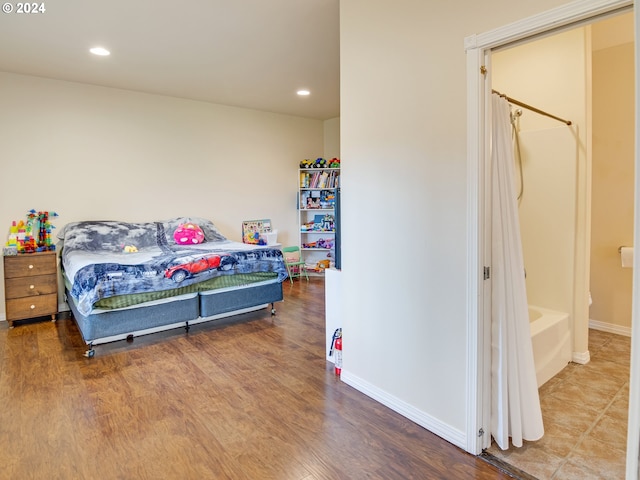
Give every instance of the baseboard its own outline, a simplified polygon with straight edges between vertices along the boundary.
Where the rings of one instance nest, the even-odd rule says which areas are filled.
[[[602,322],[591,319],[589,321],[589,328],[596,330],[631,337],[631,328]],[[580,364],[587,364],[590,360],[590,354],[588,350],[585,352],[572,352],[572,362]]]
[[[466,451],[467,442],[464,432],[460,431],[405,402],[376,387],[356,376],[351,374],[343,369],[341,375],[341,380],[357,390],[391,409],[401,415],[440,437]]]
[[[584,365],[590,362],[590,354],[588,350],[585,352],[572,352],[572,362]]]
[[[617,325],[590,319],[589,322],[589,328],[610,333],[631,337],[631,327],[625,327]]]

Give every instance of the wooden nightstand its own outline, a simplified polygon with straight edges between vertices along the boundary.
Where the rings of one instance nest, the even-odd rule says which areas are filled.
[[[56,317],[58,304],[57,271],[57,257],[55,251],[27,254],[20,254],[16,256],[4,256],[4,278],[6,319],[9,323],[9,327],[13,327],[13,321],[50,315],[53,321]]]

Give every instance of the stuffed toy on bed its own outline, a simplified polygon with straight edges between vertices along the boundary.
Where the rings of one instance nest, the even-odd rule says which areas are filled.
[[[197,225],[193,223],[183,223],[178,226],[174,233],[174,239],[177,244],[184,245],[189,245],[202,243],[204,240],[204,234],[202,229]]]

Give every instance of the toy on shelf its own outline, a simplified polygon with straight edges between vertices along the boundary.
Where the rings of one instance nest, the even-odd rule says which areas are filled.
[[[323,209],[333,209],[335,206],[335,194],[331,191],[324,191],[324,189],[321,193],[320,204],[320,208]]]
[[[334,216],[330,214],[324,215],[316,215],[313,221],[308,222],[301,225],[300,228],[302,232],[335,232],[335,225]]]
[[[317,269],[321,271],[330,267],[330,260],[326,259],[324,259],[317,262]]]
[[[310,168],[312,168],[314,162],[308,159],[305,159],[300,162],[299,167],[303,169]]]
[[[325,168],[327,167],[327,163],[326,159],[325,159],[321,157],[317,158],[313,164],[312,168]]]
[[[335,229],[334,216],[329,214],[328,214],[323,217],[322,221],[318,230],[323,231],[334,231]]]
[[[322,168],[340,168],[340,159],[334,158],[328,161],[325,158],[319,157],[315,160],[305,159],[300,162],[299,166],[301,169]]]
[[[316,241],[317,245],[317,248],[328,249],[332,249],[334,246],[334,241],[331,239],[320,239]]]
[[[30,253],[48,251],[55,251],[55,246],[53,243],[51,235],[52,231],[55,227],[50,223],[50,218],[59,216],[56,212],[42,211],[37,211],[32,209],[27,214],[27,221],[13,221],[10,227],[9,236],[3,251],[4,255],[14,255],[20,253]]]
[[[308,248],[313,249],[311,248],[325,249],[330,250],[334,248],[334,241],[331,239],[320,239],[311,242],[303,243],[303,248]]]

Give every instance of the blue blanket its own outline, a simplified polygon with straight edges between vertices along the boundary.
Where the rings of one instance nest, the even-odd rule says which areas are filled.
[[[62,266],[65,275],[72,285],[71,294],[76,301],[80,313],[87,315],[98,300],[118,295],[168,290],[208,280],[217,276],[241,273],[276,272],[280,282],[287,278],[287,272],[282,253],[279,249],[230,241],[220,234],[212,223],[207,220],[196,218],[180,218],[162,222],[132,223],[109,221],[92,221],[72,223],[65,226],[59,237],[62,241]],[[173,239],[173,233],[179,224],[188,222],[197,224],[204,230],[205,242],[194,245],[178,245]],[[133,247],[138,251],[129,253],[125,251],[125,247]]]

